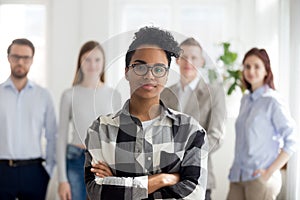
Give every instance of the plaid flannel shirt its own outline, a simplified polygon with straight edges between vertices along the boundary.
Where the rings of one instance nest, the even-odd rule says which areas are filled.
[[[118,113],[105,116],[100,116],[91,126],[88,130],[86,141],[87,148],[85,166],[85,179],[87,191],[90,199],[93,200],[99,199],[103,200],[108,199],[112,200],[151,199],[204,199],[206,187],[207,175],[207,161],[208,147],[205,130],[200,126],[198,122],[191,117],[167,108],[160,101],[161,107],[161,114],[149,127],[143,128],[141,121],[129,113],[129,99]],[[172,186],[164,187],[148,195],[148,176],[160,173],[180,173],[180,182]],[[91,164],[99,161],[107,163],[113,173],[112,177],[101,178],[94,175],[90,170]]]

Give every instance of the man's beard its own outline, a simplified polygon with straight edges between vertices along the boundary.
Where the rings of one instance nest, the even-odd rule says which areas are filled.
[[[23,73],[19,73],[14,70],[11,70],[11,73],[14,78],[18,79],[22,79],[26,77],[28,73],[28,71],[26,71]]]

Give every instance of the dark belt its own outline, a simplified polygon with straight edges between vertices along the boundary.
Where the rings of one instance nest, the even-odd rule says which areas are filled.
[[[10,167],[14,167],[28,165],[41,163],[45,160],[41,158],[35,158],[37,159],[33,159],[19,160],[0,160],[0,163],[5,163],[9,165]]]

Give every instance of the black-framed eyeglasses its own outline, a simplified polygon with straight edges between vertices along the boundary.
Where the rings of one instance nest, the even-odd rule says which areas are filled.
[[[145,75],[151,70],[152,75],[157,78],[161,78],[161,77],[165,76],[169,69],[169,68],[164,65],[165,64],[161,64],[157,63],[159,64],[153,64],[155,65],[151,66],[147,64],[132,64],[128,67],[132,67],[135,74],[139,76],[143,76]]]
[[[10,54],[12,55],[9,55],[9,57],[12,62],[16,63],[20,60],[21,60],[22,58],[25,63],[29,63],[32,59],[34,57],[30,56],[22,56],[14,54]]]

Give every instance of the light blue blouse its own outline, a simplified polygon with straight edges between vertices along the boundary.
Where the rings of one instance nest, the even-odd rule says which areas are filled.
[[[272,164],[277,157],[281,149],[290,155],[296,151],[297,135],[295,131],[295,125],[288,111],[283,104],[277,92],[265,85],[251,93],[244,95],[241,101],[241,105],[239,115],[236,121],[236,132],[235,155],[233,165],[230,171],[229,178],[231,182],[247,181],[257,178],[253,176],[254,171],[258,169],[266,169]]]

